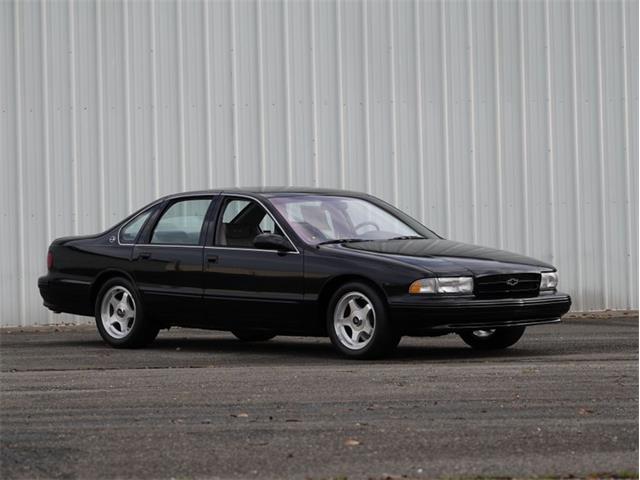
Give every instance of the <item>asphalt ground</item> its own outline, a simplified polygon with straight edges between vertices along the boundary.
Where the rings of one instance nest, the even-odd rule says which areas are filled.
[[[92,327],[3,330],[0,334],[0,476],[4,478],[329,478],[606,477],[638,477],[638,317],[569,320],[557,325],[531,327],[516,346],[506,351],[485,353],[467,348],[457,336],[403,339],[396,354],[387,360],[363,362],[343,359],[334,352],[327,340],[279,337],[267,343],[243,344],[224,333],[180,329],[162,333],[152,347],[144,350],[115,350],[104,345]]]

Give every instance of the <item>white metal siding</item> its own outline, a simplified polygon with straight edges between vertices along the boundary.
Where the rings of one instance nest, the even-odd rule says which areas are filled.
[[[366,2],[226,2],[165,1],[151,2],[0,1],[0,124],[1,186],[0,325],[35,324],[69,319],[46,314],[35,284],[45,269],[46,246],[54,237],[99,231],[158,196],[175,191],[237,185],[312,185],[368,191],[392,202],[447,237],[522,252],[558,265],[562,289],[572,293],[575,310],[638,308],[638,3],[634,1]]]

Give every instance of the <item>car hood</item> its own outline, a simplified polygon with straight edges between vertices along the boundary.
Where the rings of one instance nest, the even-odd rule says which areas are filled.
[[[485,275],[505,273],[530,272],[539,272],[543,270],[554,270],[553,266],[541,261],[529,257],[506,251],[480,246],[442,239],[412,239],[408,240],[389,240],[358,242],[343,244],[345,248],[371,253],[388,255],[411,265],[424,268],[437,275]]]

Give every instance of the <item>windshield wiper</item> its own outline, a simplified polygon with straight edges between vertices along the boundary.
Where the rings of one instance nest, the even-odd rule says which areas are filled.
[[[317,243],[316,246],[331,244],[339,244],[361,242],[366,242],[377,241],[374,239],[350,238],[343,238],[339,239],[334,239],[321,242]],[[385,240],[401,240],[418,239],[422,239],[427,238],[422,236],[414,236],[409,235],[405,236],[399,236],[387,239]],[[376,239],[381,240],[383,239]]]
[[[362,242],[371,241],[371,240],[355,238],[344,238],[340,239],[337,239],[329,240],[317,243],[316,246],[331,244],[338,244],[347,243]]]
[[[426,237],[420,236],[413,236],[407,235],[409,236],[399,236],[388,239],[389,240],[400,240],[419,239],[423,239]]]

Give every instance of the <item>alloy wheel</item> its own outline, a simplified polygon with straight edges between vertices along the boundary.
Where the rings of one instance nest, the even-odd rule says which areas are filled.
[[[131,331],[134,325],[136,317],[136,308],[135,301],[130,291],[126,288],[120,285],[116,285],[107,291],[104,296],[101,303],[101,321],[105,331],[112,337],[117,339],[121,339],[127,336]]]
[[[334,328],[338,339],[342,345],[352,350],[359,350],[367,346],[373,337],[376,325],[376,318],[374,306],[370,299],[362,293],[356,291],[352,291],[343,295],[337,303],[334,312]]]

